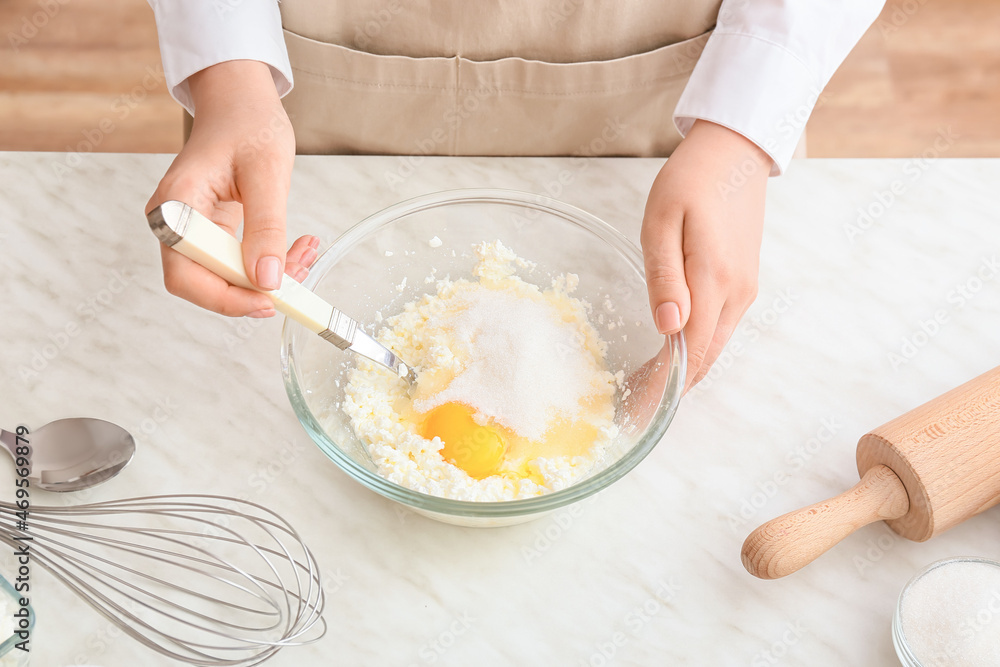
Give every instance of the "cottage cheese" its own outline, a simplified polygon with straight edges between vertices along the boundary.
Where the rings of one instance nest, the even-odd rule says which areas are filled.
[[[590,305],[570,295],[579,283],[575,275],[560,276],[545,290],[514,275],[517,268],[530,265],[499,242],[478,244],[474,280],[437,280],[435,292],[405,305],[400,313],[386,319],[377,339],[418,369],[418,381],[411,397],[397,375],[362,358],[350,372],[342,405],[358,438],[365,443],[380,475],[392,482],[431,495],[469,501],[499,501],[533,497],[570,486],[603,464],[602,454],[616,436],[615,413],[616,376],[606,369],[606,344],[588,320]],[[478,479],[443,454],[447,449],[441,438],[421,435],[433,410],[447,404],[465,405],[477,425],[501,436],[507,447],[496,471]]]

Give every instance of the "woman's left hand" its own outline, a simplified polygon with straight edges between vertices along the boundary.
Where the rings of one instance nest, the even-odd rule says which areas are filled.
[[[650,305],[658,332],[668,335],[684,329],[688,353],[685,392],[705,376],[731,336],[743,315],[756,296],[766,185],[773,160],[751,140],[720,125],[698,119],[661,170],[652,187],[646,205],[641,236]]]

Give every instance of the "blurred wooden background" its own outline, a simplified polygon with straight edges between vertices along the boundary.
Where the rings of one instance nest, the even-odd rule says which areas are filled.
[[[102,152],[176,152],[181,146],[181,110],[169,97],[158,73],[160,62],[152,11],[144,0],[1,0],[0,15],[4,43],[0,48],[0,150],[67,151],[85,142]],[[946,154],[950,157],[1000,156],[1000,2],[996,0],[889,0],[885,10],[835,75],[807,127],[808,155],[815,157],[906,157],[921,154],[940,132],[950,128],[959,138]]]

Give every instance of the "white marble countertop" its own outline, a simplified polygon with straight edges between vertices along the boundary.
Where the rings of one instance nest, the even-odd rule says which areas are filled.
[[[139,442],[134,462],[118,477],[79,499],[93,500],[161,493],[205,492],[244,497],[266,504],[291,520],[312,547],[327,579],[329,635],[312,647],[284,649],[270,664],[279,665],[876,665],[895,665],[889,625],[898,593],[914,572],[938,558],[960,555],[1000,556],[1000,510],[994,509],[924,544],[904,541],[882,524],[866,527],[798,574],[779,581],[758,581],[745,572],[738,557],[744,536],[767,519],[839,492],[856,483],[855,443],[870,429],[1000,363],[1000,275],[990,268],[1000,254],[996,197],[1000,160],[870,161],[800,161],[770,186],[759,295],[711,376],[684,400],[663,442],[630,475],[577,511],[502,530],[457,528],[408,513],[349,479],[310,442],[288,405],[278,369],[280,317],[262,324],[213,315],[165,294],[156,245],[141,211],[171,157],[127,155],[0,154],[0,270],[3,385],[0,424],[36,427],[56,418],[87,414],[129,427]],[[413,169],[398,157],[301,157],[297,161],[289,207],[290,237],[313,232],[327,244],[354,222],[405,197],[456,187],[506,187],[550,194],[592,212],[637,240],[645,195],[661,161],[629,159],[422,159]],[[109,667],[166,664],[93,612],[40,567],[34,567],[32,601],[37,612],[31,663],[38,667],[87,664]],[[13,498],[13,466],[2,463],[10,486],[1,497]],[[36,491],[34,503],[68,501]],[[9,574],[13,557],[5,553],[0,565]]]

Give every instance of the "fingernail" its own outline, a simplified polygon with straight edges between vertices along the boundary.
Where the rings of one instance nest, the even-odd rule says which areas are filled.
[[[275,314],[275,310],[272,308],[263,308],[265,309],[260,309],[247,314],[246,317],[255,318],[267,318],[272,316]]]
[[[662,334],[672,334],[679,330],[681,326],[681,320],[679,308],[677,304],[673,302],[667,302],[659,305],[656,309],[654,319],[658,332]]]
[[[311,248],[304,251],[300,263],[304,266],[308,267],[314,262],[318,256],[317,252]]]
[[[259,259],[257,264],[256,271],[257,282],[258,286],[264,289],[272,290],[276,289],[280,286],[281,262],[277,257],[271,256],[266,256]]]
[[[311,236],[308,244],[310,248],[317,249],[320,244],[320,237]]]

